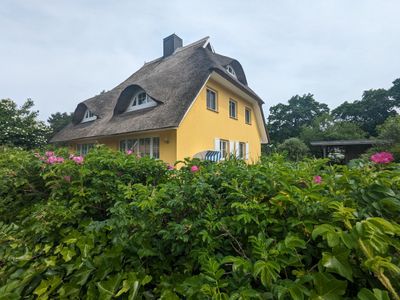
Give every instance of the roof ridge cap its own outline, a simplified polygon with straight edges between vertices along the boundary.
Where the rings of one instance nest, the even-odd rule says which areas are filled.
[[[194,46],[202,42],[204,42],[201,44],[205,44],[210,38],[211,37],[207,36],[203,38],[201,38],[201,39],[184,46],[177,49],[174,53],[177,53],[178,52]]]

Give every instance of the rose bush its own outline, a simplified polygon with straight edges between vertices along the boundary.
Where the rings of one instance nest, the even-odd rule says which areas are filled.
[[[187,160],[179,170],[158,161],[115,152],[101,147],[93,150],[78,163],[61,150],[50,155],[64,158],[63,162],[49,164],[29,152],[9,149],[2,150],[0,158],[0,210],[0,299],[78,299],[363,299],[398,299],[400,264],[400,166],[394,162],[377,166],[372,162],[354,167],[330,166],[323,160],[308,160],[296,163],[286,161],[280,156],[265,157],[258,164],[248,165],[241,161],[229,160],[218,164]]]

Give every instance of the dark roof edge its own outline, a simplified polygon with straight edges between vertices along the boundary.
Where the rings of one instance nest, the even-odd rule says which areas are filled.
[[[65,140],[58,140],[54,141],[53,139],[49,142],[52,143],[58,143],[71,142],[75,142],[84,140],[88,140],[105,138],[109,138],[114,137],[123,136],[131,134],[142,133],[158,131],[163,131],[167,130],[176,129],[179,127],[177,126],[166,126],[168,127],[163,127],[152,129],[136,131],[132,131],[121,133],[102,135],[91,136],[82,138],[71,139]]]
[[[385,144],[389,144],[393,141],[388,140],[370,139],[357,139],[355,140],[337,140],[317,141],[312,141],[311,140],[310,145],[315,146],[333,146],[352,145],[366,145]]]

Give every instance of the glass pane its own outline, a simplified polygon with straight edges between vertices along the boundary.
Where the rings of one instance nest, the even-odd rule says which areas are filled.
[[[207,90],[207,107],[211,109],[216,110],[216,95],[213,91],[209,90]]]
[[[158,159],[159,157],[159,139],[160,138],[157,137],[153,138],[153,150],[152,157]]]
[[[152,139],[148,138],[143,139],[145,140],[145,154],[146,156],[150,156],[150,146],[151,140]]]
[[[137,139],[133,139],[132,141],[132,145],[131,149],[134,153],[139,154],[139,143]]]
[[[132,150],[133,142],[133,141],[134,140],[131,139],[127,140],[126,146],[126,150]]]
[[[145,140],[143,139],[139,139],[139,153],[141,157],[145,156]]]
[[[145,103],[146,101],[146,94],[144,93],[140,93],[138,96],[138,104],[141,105]]]

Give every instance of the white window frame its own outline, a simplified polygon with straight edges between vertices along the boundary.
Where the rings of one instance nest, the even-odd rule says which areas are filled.
[[[128,150],[133,150],[134,153],[140,155],[140,142],[145,140],[146,139],[150,139],[150,153],[149,157],[157,159],[161,158],[160,157],[160,139],[157,135],[152,137],[132,138],[125,139],[121,139],[119,143],[119,147],[120,151],[125,152]],[[158,157],[155,157],[154,147],[154,143],[155,139],[158,139]],[[127,147],[128,141],[134,141],[133,146],[134,149],[128,149]],[[124,143],[124,148],[121,148],[121,145],[123,141]]]
[[[126,111],[128,112],[156,106],[157,104],[155,101],[142,90],[138,92],[132,97],[132,98]],[[145,94],[145,98],[146,96],[144,103],[140,104],[138,104],[140,94],[141,95],[144,94]]]
[[[249,125],[253,124],[252,123],[252,111],[249,107],[245,107],[245,123]],[[247,112],[249,112],[249,120],[247,120]]]
[[[94,146],[94,144],[93,143],[89,143],[87,144],[76,144],[76,149],[77,153],[81,156],[85,156]]]
[[[85,114],[84,112],[84,116],[81,122],[82,123],[83,123],[95,120],[97,119],[97,116],[92,113],[89,109],[86,109]]]
[[[242,142],[238,142],[238,146],[237,157],[241,159],[245,159],[246,155],[246,143]]]
[[[237,78],[236,72],[235,72],[234,68],[230,65],[229,64],[226,68],[227,72],[232,76],[236,78]]]
[[[218,112],[218,93],[214,90],[210,88],[207,88],[206,91],[206,105],[207,109],[212,110],[210,111]],[[215,95],[214,100],[215,104],[215,108],[209,106],[209,101],[208,96],[209,92],[214,94]]]
[[[220,145],[221,159],[227,159],[229,157],[230,153],[230,144],[229,140],[220,139]],[[224,152],[223,145],[226,145],[226,152],[224,156]]]
[[[238,102],[232,99],[230,99],[229,102],[229,117],[233,119],[238,119]],[[232,115],[231,112],[231,103],[235,104],[234,105],[234,109],[235,115]]]

